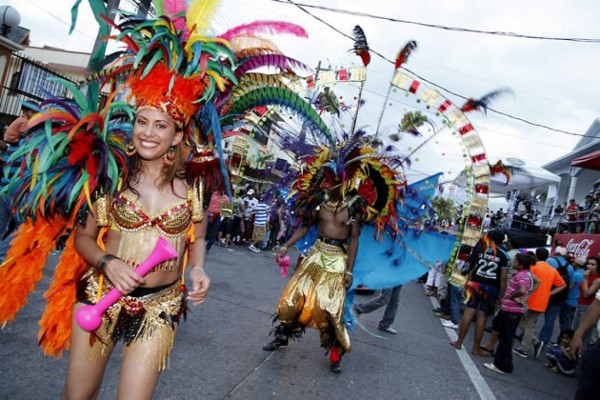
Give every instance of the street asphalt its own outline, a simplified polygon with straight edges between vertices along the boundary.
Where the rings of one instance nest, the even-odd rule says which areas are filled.
[[[330,372],[325,350],[319,347],[318,335],[312,330],[286,348],[266,353],[261,346],[270,340],[271,323],[278,297],[288,278],[281,278],[273,253],[263,252],[256,254],[243,247],[225,248],[213,247],[207,257],[207,270],[213,282],[206,303],[191,309],[186,322],[180,325],[169,369],[162,374],[154,399],[234,399],[255,400],[278,399],[343,399],[347,400],[408,399],[571,399],[575,390],[577,380],[553,373],[544,368],[544,355],[537,359],[515,357],[514,374],[499,374],[482,367],[492,359],[470,355],[468,351],[472,343],[473,326],[461,352],[448,345],[455,332],[444,327],[432,314],[432,302],[423,293],[422,284],[412,282],[403,286],[397,318],[393,326],[398,330],[397,336],[381,332],[376,329],[384,309],[360,316],[360,320],[369,332],[358,329],[351,334],[353,350],[342,359],[343,372],[338,375]],[[66,359],[46,358],[37,346],[37,324],[44,307],[43,295],[59,255],[51,255],[43,278],[14,322],[0,331],[0,399],[60,399],[66,368]],[[120,363],[120,347],[117,347],[108,366],[99,399],[115,399]],[[357,302],[367,301],[368,296],[357,296]]]

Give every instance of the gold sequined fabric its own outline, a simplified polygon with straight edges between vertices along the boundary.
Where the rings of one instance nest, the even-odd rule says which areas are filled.
[[[166,236],[175,236],[186,232],[192,222],[192,212],[187,199],[181,201],[170,205],[155,215],[149,213],[144,206],[131,197],[125,194],[121,194],[117,200],[112,202],[111,213],[111,220],[122,230],[134,231],[142,229],[146,227],[154,227],[159,230]]]
[[[105,353],[109,346],[121,339],[126,346],[134,343],[143,345],[140,348],[145,350],[144,358],[147,365],[163,370],[168,367],[170,354],[172,350],[178,321],[184,306],[184,293],[178,281],[161,290],[139,297],[123,296],[102,315],[102,324],[92,335],[90,354],[92,358]],[[95,303],[98,289],[98,274],[91,271],[84,279],[85,289],[78,301],[90,304]],[[106,294],[112,287],[109,281],[105,280],[101,293]]]
[[[110,218],[112,226],[120,232],[119,246],[116,256],[135,267],[145,260],[152,251],[159,237],[163,237],[173,245],[180,257],[165,261],[153,268],[151,272],[160,271],[175,271],[179,269],[185,250],[185,240],[187,232],[192,223],[192,211],[189,200],[184,200],[170,205],[156,215],[150,215],[143,206],[125,194],[121,194],[119,198],[112,202],[110,210]]]
[[[321,346],[330,347],[336,340],[346,353],[351,350],[350,338],[344,322],[344,310],[346,291],[344,282],[347,260],[346,254],[340,247],[326,244],[318,240],[292,277],[281,295],[278,305],[278,318],[283,325],[292,326],[298,324],[315,328],[320,332]]]
[[[109,226],[109,218],[110,200],[108,196],[105,195],[98,198],[94,204],[94,208],[97,226],[102,227]]]

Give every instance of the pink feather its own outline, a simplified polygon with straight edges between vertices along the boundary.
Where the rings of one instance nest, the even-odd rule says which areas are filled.
[[[179,16],[184,16],[187,10],[187,4],[186,0],[163,0],[163,9],[164,15],[170,16],[172,17],[178,14],[182,14]]]
[[[186,0],[163,0],[163,11],[165,15],[170,17],[175,27],[179,31],[184,32],[186,36],[190,34],[189,33],[186,25],[185,16],[186,12],[188,8]]]
[[[252,23],[241,25],[231,29],[218,36],[228,41],[229,41],[235,36],[242,35],[263,33],[272,34],[291,34],[300,37],[308,37],[307,32],[300,26],[292,23],[276,21],[257,21]]]

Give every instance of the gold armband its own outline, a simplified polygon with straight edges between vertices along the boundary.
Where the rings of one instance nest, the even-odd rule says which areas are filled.
[[[193,184],[189,186],[188,191],[188,198],[191,202],[193,222],[197,223],[202,222],[203,218],[203,180],[199,177]]]
[[[108,195],[105,194],[100,197],[98,197],[94,204],[95,219],[97,226],[101,227],[105,227],[110,225],[109,218],[109,213],[110,201]]]

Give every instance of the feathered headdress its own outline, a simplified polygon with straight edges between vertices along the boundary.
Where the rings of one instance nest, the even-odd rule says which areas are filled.
[[[364,222],[373,222],[377,233],[380,236],[387,227],[393,230],[397,230],[397,205],[402,202],[406,181],[401,171],[401,161],[397,158],[390,157],[380,154],[372,144],[372,140],[359,130],[352,135],[348,140],[331,147],[321,147],[316,155],[311,156],[304,160],[304,170],[292,185],[290,196],[294,199],[295,213],[302,223],[307,223],[312,212],[328,199],[333,190],[339,190],[340,195],[349,208],[351,218],[360,212]]]

